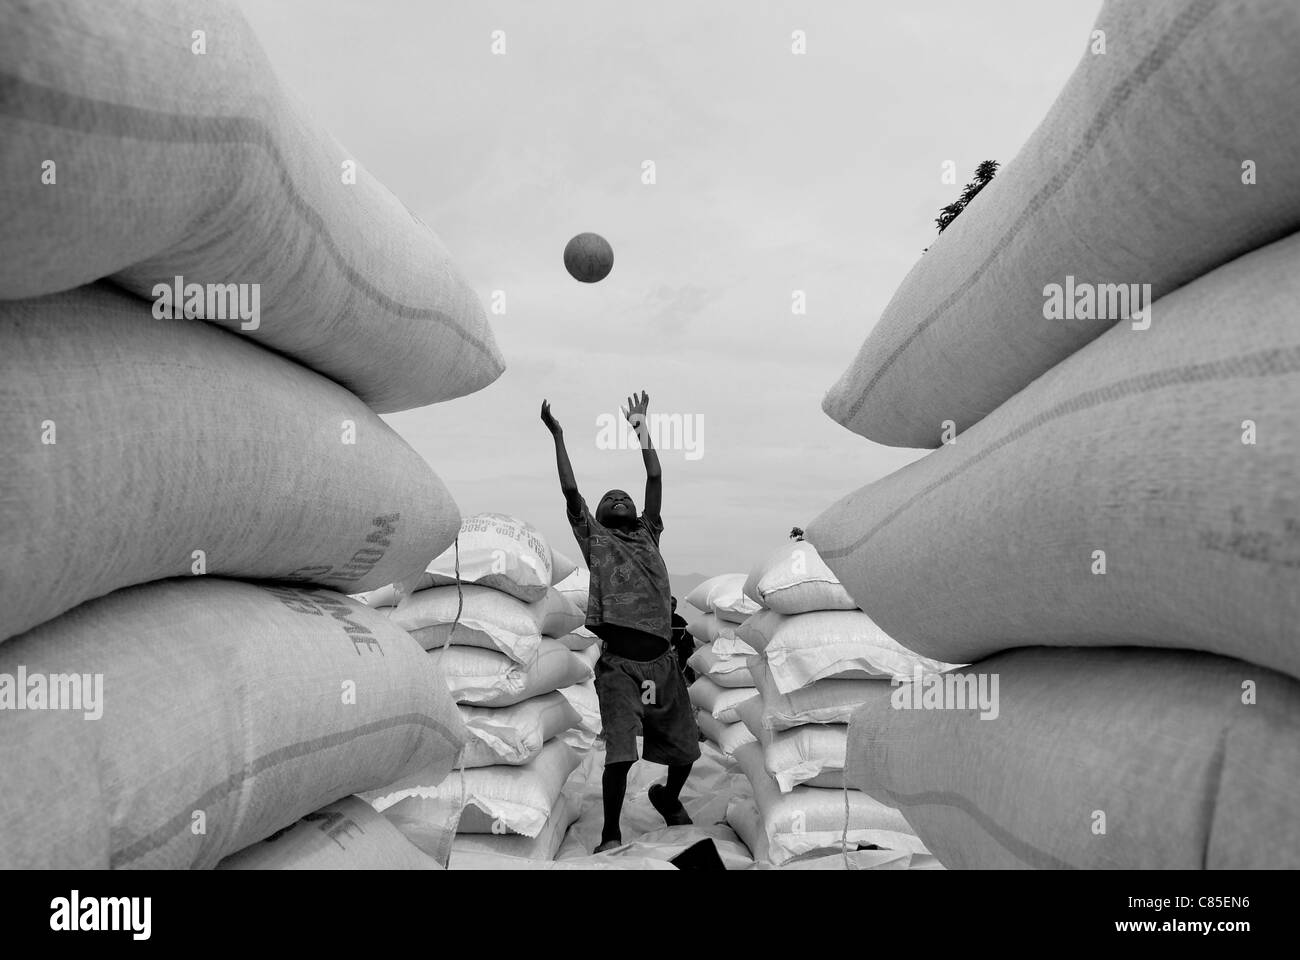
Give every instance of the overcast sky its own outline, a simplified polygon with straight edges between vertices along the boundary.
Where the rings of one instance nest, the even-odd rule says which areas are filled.
[[[491,319],[509,368],[498,382],[474,396],[384,418],[440,473],[465,514],[490,510],[523,516],[570,554],[577,550],[564,518],[550,439],[537,416],[544,396],[562,422],[580,486],[592,507],[608,487],[624,487],[642,504],[643,470],[637,451],[597,449],[597,421],[637,388],[650,392],[651,412],[683,414],[702,426],[697,460],[682,450],[664,450],[664,555],[674,573],[743,571],[837,498],[910,462],[921,453],[882,447],[851,434],[821,413],[821,397],[847,365],[905,273],[935,236],[934,218],[983,159],[1010,160],[1043,116],[1082,54],[1100,3],[1031,0],[866,2],[622,2],[439,0],[243,0],[280,77],[357,160],[437,231],[486,304],[494,290],[505,291],[507,313]],[[578,284],[560,260],[566,240],[583,230],[601,233],[615,248],[615,270],[597,285]],[[940,182],[943,161],[956,161],[959,185]],[[794,290],[806,291],[807,315],[790,312]],[[794,30],[806,31],[807,54],[790,52]],[[491,53],[495,30],[505,31],[506,55]],[[656,184],[641,182],[645,160],[655,162]]]

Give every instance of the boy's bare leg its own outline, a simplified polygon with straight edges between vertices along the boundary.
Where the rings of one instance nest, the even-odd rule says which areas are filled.
[[[685,810],[679,799],[681,790],[686,782],[693,765],[693,763],[669,765],[666,783],[653,785],[648,792],[650,802],[670,826],[691,824],[692,820]]]
[[[679,795],[687,780],[694,764],[673,765],[669,766],[663,797],[669,805],[675,805],[679,800]]]
[[[601,841],[596,851],[608,844],[621,844],[620,818],[629,774],[634,761],[623,761],[605,764],[602,776],[602,783],[604,820]]]

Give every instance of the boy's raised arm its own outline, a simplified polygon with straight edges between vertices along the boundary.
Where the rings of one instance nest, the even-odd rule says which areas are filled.
[[[550,411],[549,401],[544,400],[541,409],[541,419],[551,433],[555,443],[557,466],[561,489],[566,501],[568,513],[573,517],[580,516],[583,502],[574,475],[564,442],[562,428]]]
[[[624,410],[625,416],[636,430],[639,438],[647,477],[646,481],[644,515],[659,519],[661,514],[662,486],[660,462],[657,453],[653,447],[647,422],[648,394],[643,390],[640,395],[634,394],[627,399],[627,406]]]

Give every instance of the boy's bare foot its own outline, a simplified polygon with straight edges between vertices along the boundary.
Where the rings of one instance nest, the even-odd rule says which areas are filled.
[[[664,795],[665,788],[664,784],[655,784],[648,789],[648,798],[657,811],[662,815],[669,826],[688,825],[694,823],[678,799],[671,807]]]

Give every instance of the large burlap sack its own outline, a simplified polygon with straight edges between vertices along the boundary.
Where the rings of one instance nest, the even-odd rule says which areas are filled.
[[[697,648],[688,659],[687,664],[699,676],[706,676],[714,683],[721,687],[729,688],[754,687],[753,681],[749,670],[747,657],[730,655],[720,656],[714,652],[713,644]]]
[[[696,621],[692,626],[698,626],[697,632],[692,637],[696,648],[707,645],[713,656],[722,660],[735,659],[746,661],[758,652],[749,644],[740,638],[739,631],[743,624],[727,624],[712,614],[708,614]]]
[[[787,870],[857,870],[871,869],[900,870],[910,869],[914,859],[930,859],[901,850],[865,849],[832,851],[823,849],[785,861],[780,868]],[[733,797],[728,804],[725,816],[726,822],[749,848],[758,869],[773,869],[761,815],[751,797]]]
[[[1300,145],[1295,103],[1300,85],[1300,7],[1291,0],[1163,0],[1159,2],[1107,2],[1095,26],[1106,33],[1105,54],[1094,52],[1095,38],[1049,114],[1017,155],[938,239],[907,276],[851,365],[823,402],[829,416],[878,443],[936,448],[947,420],[964,431],[1056,364],[1114,325],[1125,350],[1146,351],[1149,331],[1137,331],[1104,285],[1148,284],[1156,299],[1233,259],[1300,229],[1300,179],[1293,172]],[[1045,319],[1046,288],[1055,283],[1064,291],[1072,281],[1107,301],[1104,319]],[[1155,305],[1152,325],[1177,327],[1180,321]]]
[[[791,615],[822,610],[853,610],[857,605],[816,551],[812,544],[805,541],[795,541],[782,546],[761,561],[750,571],[743,588],[746,596],[765,607],[781,614]]]
[[[921,656],[906,648],[883,630],[862,610],[842,611],[820,611],[789,616],[766,610],[745,621],[738,635],[759,652],[772,682],[780,693],[788,694],[823,679],[911,678],[915,670],[926,672],[940,671],[951,666]]]
[[[687,625],[687,630],[694,640],[697,647],[706,644],[711,646],[714,655],[722,658],[731,657],[749,657],[757,652],[738,637],[738,631],[741,625],[721,619],[715,614],[709,613],[698,618]]]
[[[1158,323],[1134,340],[1124,329],[1111,330],[1039,379],[949,446],[841,500],[808,526],[807,536],[871,616],[899,642],[926,655],[953,662],[970,662],[1007,647],[1136,645],[1197,648],[1233,656],[1300,676],[1300,434],[1296,420],[1300,391],[1300,234],[1235,261],[1157,302]]]
[[[534,839],[515,833],[499,834],[457,834],[453,845],[449,869],[460,869],[463,862],[473,864],[472,854],[484,854],[522,858],[531,860],[554,861],[568,829],[579,817],[580,805],[561,792],[548,815],[545,824]]]
[[[844,786],[844,772],[847,738],[847,724],[814,724],[802,725],[783,731],[774,731],[764,725],[762,700],[756,697],[737,706],[736,713],[740,721],[763,748],[765,769],[772,775],[782,793],[788,793],[796,786],[802,784],[813,787],[840,788]]]
[[[107,16],[100,4],[84,0],[58,0],[0,10],[0,59],[6,74],[0,121],[0,299],[26,298],[73,288],[106,276],[150,301],[176,284],[220,285],[220,294],[200,297],[196,314],[301,362],[348,388],[378,412],[396,411],[465,395],[494,382],[504,367],[477,296],[453,266],[439,238],[309,119],[280,87],[252,31],[233,4],[211,0],[158,4],[149,0],[121,0]],[[228,284],[257,285],[258,314],[240,315],[225,304]],[[181,323],[188,293],[172,315]],[[201,54],[193,31],[204,31]]]
[[[426,582],[434,586],[456,584],[458,569],[461,583],[490,587],[526,602],[534,602],[544,598],[551,586],[553,577],[553,555],[547,539],[530,524],[517,518],[497,513],[484,513],[463,519],[455,546],[446,548],[428,567]]]
[[[545,743],[579,724],[583,718],[565,695],[558,691],[526,700],[512,706],[499,708],[459,706],[469,737],[458,764],[470,768],[500,764],[518,765],[529,762],[541,752]]]
[[[98,720],[67,709],[0,709],[0,868],[206,868],[337,799],[390,782],[419,768],[444,777],[465,740],[463,724],[427,654],[385,618],[342,595],[319,589],[265,588],[229,580],[196,578],[169,581],[118,591],[0,645],[0,678],[70,676],[103,677]]]
[[[729,622],[740,623],[760,609],[759,604],[744,594],[745,574],[724,574],[707,579],[692,589],[685,599],[687,603],[706,613],[712,613]]]
[[[889,688],[889,682],[882,679],[851,679],[831,678],[817,681],[787,693],[782,693],[775,684],[763,660],[757,657],[751,663],[750,672],[762,700],[761,724],[764,728],[775,731],[785,730],[807,724],[847,724],[858,706]]]
[[[396,827],[366,802],[356,797],[347,797],[306,816],[293,825],[222,860],[215,869],[225,870],[440,870],[442,866],[407,840]]]
[[[391,614],[395,623],[405,629],[426,649],[435,649],[447,643],[498,650],[521,663],[527,663],[535,654],[543,636],[561,637],[582,624],[586,615],[552,587],[535,603],[526,603],[492,588],[473,585],[451,585],[417,591],[403,600]]]
[[[715,719],[710,712],[703,709],[696,709],[696,721],[701,733],[720,750],[728,756],[733,756],[737,748],[755,740],[753,734],[740,721],[726,722]]]
[[[689,700],[699,709],[707,712],[716,720],[723,723],[734,723],[740,719],[736,712],[736,706],[745,700],[759,696],[755,688],[724,688],[713,682],[706,676],[699,676],[688,688]]]
[[[448,777],[435,770],[430,778],[418,773],[389,786],[366,794],[365,798],[380,812],[411,796],[456,801],[463,796],[465,804],[458,828],[460,834],[504,834],[512,832],[534,839],[539,835],[569,776],[579,764],[579,757],[559,739],[548,742],[539,755],[526,764],[515,766],[490,766],[454,772]]]
[[[928,852],[902,813],[857,790],[829,789],[799,786],[784,794],[764,766],[763,747],[756,741],[737,746],[733,754],[753,788],[753,802],[759,813],[762,833],[767,845],[767,860],[777,866],[812,851],[831,848],[840,849],[846,830],[845,800],[848,799],[847,842],[851,848],[860,844],[919,853]],[[757,855],[762,844],[746,842]]]
[[[88,599],[129,585],[198,572],[244,578],[310,581],[353,593],[370,589],[419,571],[455,535],[460,515],[446,489],[424,460],[358,399],[324,378],[224,331],[203,324],[153,319],[146,304],[104,284],[27,301],[0,303],[0,527],[0,640],[42,623]]]
[[[849,732],[848,780],[882,801],[899,806],[934,854],[949,868],[1300,868],[1300,823],[1294,812],[1300,784],[1300,683],[1273,672],[1236,661],[1200,653],[1133,649],[1027,649],[1001,653],[963,671],[999,678],[997,719],[984,720],[972,709],[898,709],[887,694],[871,699],[855,713]]]
[[[522,664],[497,651],[476,647],[454,645],[431,651],[427,655],[437,666],[454,699],[459,703],[488,707],[504,707],[591,679],[594,670],[558,640],[543,638],[531,660]]]
[[[566,698],[579,716],[579,722],[571,728],[559,734],[559,738],[580,754],[586,754],[595,744],[602,731],[602,722],[599,704],[599,698],[594,686],[594,680],[587,680],[560,689],[558,692]]]

